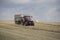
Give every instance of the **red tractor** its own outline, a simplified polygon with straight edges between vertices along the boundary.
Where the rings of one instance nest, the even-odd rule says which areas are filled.
[[[26,26],[30,25],[34,26],[34,21],[30,18],[32,18],[32,16],[24,15],[15,15],[15,23],[17,24],[21,24]]]

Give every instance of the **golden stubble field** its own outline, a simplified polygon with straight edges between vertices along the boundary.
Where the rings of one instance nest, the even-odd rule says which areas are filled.
[[[38,22],[40,23],[36,22],[35,21],[35,26],[26,26],[15,24],[14,21],[0,21],[0,40],[60,40],[60,24],[58,23],[44,23]]]
[[[31,28],[29,29],[33,28],[31,29],[41,30],[52,31],[56,32],[60,32],[60,23],[47,23],[39,22],[35,22],[35,26],[31,26],[25,27],[23,28]],[[15,26],[21,26],[16,24],[15,25],[14,21],[9,21],[5,20],[7,21],[0,21],[0,24],[5,24]],[[21,27],[23,27],[22,25]]]

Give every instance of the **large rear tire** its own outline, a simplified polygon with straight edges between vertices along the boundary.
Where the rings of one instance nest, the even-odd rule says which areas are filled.
[[[23,23],[25,24],[23,25],[28,26],[28,23],[26,22]]]
[[[31,25],[34,26],[34,22],[32,21],[31,20]]]

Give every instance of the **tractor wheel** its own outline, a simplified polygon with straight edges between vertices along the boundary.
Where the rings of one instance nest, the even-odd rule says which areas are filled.
[[[28,23],[26,22],[23,23],[25,24],[23,25],[28,26]]]
[[[31,25],[34,26],[34,22],[32,20]]]

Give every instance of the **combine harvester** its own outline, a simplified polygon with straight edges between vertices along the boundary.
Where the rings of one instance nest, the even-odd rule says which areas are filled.
[[[14,16],[15,22],[15,24],[21,24],[26,26],[30,26],[28,25],[34,26],[34,21],[30,18],[32,18],[32,16],[19,14],[17,14]]]

